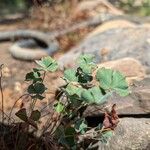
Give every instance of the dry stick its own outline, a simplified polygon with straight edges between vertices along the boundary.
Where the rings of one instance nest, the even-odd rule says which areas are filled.
[[[45,114],[40,117],[43,118],[52,113],[53,112],[49,112]]]
[[[52,112],[52,114],[49,119],[48,118],[45,124],[45,126],[40,136],[41,137],[42,137],[46,130],[50,127],[51,123],[52,117],[54,114],[54,112]]]
[[[1,95],[2,103],[1,107],[2,111],[2,123],[4,123],[4,99],[2,85],[2,68],[3,64],[1,64],[0,69],[0,87]]]
[[[31,106],[30,104],[31,112],[30,111],[31,115],[34,110],[35,106],[35,105],[37,101],[36,97],[35,99],[31,100]]]

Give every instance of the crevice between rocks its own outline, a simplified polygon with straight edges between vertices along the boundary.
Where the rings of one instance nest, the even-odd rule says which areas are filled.
[[[93,127],[99,126],[97,125],[101,123],[102,123],[104,119],[104,115],[98,115],[100,116],[96,115],[98,116],[89,116],[85,118],[88,124],[88,126]],[[150,118],[150,113],[146,113],[148,114],[122,114],[118,115],[120,119],[123,118]]]

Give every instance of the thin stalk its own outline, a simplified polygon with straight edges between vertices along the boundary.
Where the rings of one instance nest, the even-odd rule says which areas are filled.
[[[2,102],[1,106],[2,112],[2,123],[4,123],[4,98],[3,94],[2,81],[2,70],[3,64],[1,64],[0,69],[0,89]]]

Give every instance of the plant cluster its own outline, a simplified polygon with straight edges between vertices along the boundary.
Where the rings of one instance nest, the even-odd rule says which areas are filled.
[[[52,120],[48,120],[49,126],[40,133],[39,137],[45,139],[43,138],[47,135],[57,141],[58,141],[59,145],[67,149],[79,149],[79,147],[89,147],[92,145],[92,141],[98,141],[107,142],[111,135],[112,136],[113,130],[116,126],[118,122],[118,117],[115,110],[115,105],[112,106],[111,112],[105,112],[105,117],[104,121],[94,128],[89,127],[88,123],[86,119],[83,114],[84,110],[90,105],[101,105],[105,103],[108,99],[114,92],[122,96],[127,96],[129,93],[129,89],[126,81],[124,76],[120,72],[109,69],[103,68],[98,69],[97,65],[94,62],[94,56],[90,54],[84,54],[77,59],[77,63],[78,67],[73,69],[65,69],[63,78],[66,84],[58,89],[55,96],[55,101],[53,105],[53,110],[56,117]],[[40,110],[35,110],[36,101],[45,99],[44,94],[48,89],[44,83],[45,76],[47,72],[55,72],[58,68],[58,63],[49,56],[44,58],[43,57],[40,61],[36,61],[39,67],[34,69],[30,72],[26,74],[26,81],[32,83],[29,85],[27,90],[32,102],[32,110],[28,114],[26,108],[22,108],[15,114],[30,127],[34,128],[37,132],[38,128],[38,123],[41,118],[41,114]],[[91,139],[89,144],[85,143],[85,139]]]

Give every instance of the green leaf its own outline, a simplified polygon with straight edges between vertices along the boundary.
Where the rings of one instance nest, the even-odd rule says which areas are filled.
[[[83,104],[82,103],[80,96],[79,96],[75,94],[71,96],[69,96],[69,99],[71,103],[71,105],[70,103],[71,107],[79,107]]]
[[[106,101],[109,95],[105,94],[107,95],[103,95],[101,89],[99,87],[95,86],[96,87],[93,87],[87,90],[85,88],[81,94],[81,96],[85,102],[86,101],[88,103],[93,103],[100,104]]]
[[[76,95],[81,96],[82,88],[80,87],[78,87],[74,85],[71,83],[67,85],[66,89],[65,89],[68,94],[68,95],[73,96],[71,95]]]
[[[78,81],[78,77],[76,75],[76,71],[73,69],[68,69],[64,71],[64,79],[68,81],[77,82]]]
[[[59,113],[62,113],[63,112],[65,107],[61,102],[57,102],[54,106],[55,111]]]
[[[46,88],[44,84],[42,83],[34,83],[36,84],[31,84],[28,88],[28,93],[33,94],[41,94],[45,92]]]
[[[111,138],[113,136],[113,132],[114,131],[111,130],[103,132],[101,138],[100,136],[100,141],[103,143],[108,143],[108,142]]]
[[[62,128],[58,127],[58,129],[56,131],[56,137],[58,138],[58,142],[65,146],[66,147],[71,149],[71,147],[74,147],[76,145],[75,136],[76,133],[74,128],[72,127],[68,127],[64,130],[63,126]]]
[[[110,69],[107,69],[103,68],[101,69],[100,69],[97,71],[96,78],[100,83],[100,85],[103,89],[108,90],[113,90],[121,96],[127,96],[129,93],[128,85],[126,81],[124,76],[118,71],[114,71]]]
[[[74,128],[72,127],[67,127],[65,130],[65,140],[66,140],[68,145],[71,147],[72,147],[76,144],[75,139],[76,132]]]
[[[93,79],[92,75],[84,74],[86,73],[82,73],[78,75],[78,82],[81,83],[87,83],[92,81]]]
[[[80,56],[77,60],[77,62],[79,65],[84,63],[88,64],[89,63],[93,63],[94,57],[94,55],[90,54],[82,54],[84,55],[80,55]]]
[[[53,72],[57,70],[58,66],[57,62],[49,56],[43,58],[39,61],[36,61],[37,64],[42,67],[41,69],[45,70],[43,71],[48,71]]]
[[[110,87],[112,83],[112,78],[113,70],[109,69],[101,68],[103,69],[98,69],[96,76],[97,80],[100,82],[100,86],[104,89],[106,90],[111,88]]]
[[[32,111],[30,118],[31,119],[35,121],[38,121],[40,119],[41,115],[41,113],[37,110],[33,110],[35,111]]]
[[[96,65],[93,61],[94,59],[94,55],[88,54],[83,54],[85,55],[81,55],[77,60],[77,62],[83,73],[84,72],[86,74],[91,74],[93,69],[97,66]]]
[[[26,77],[26,81],[29,81],[33,80],[33,82],[42,81],[42,78],[39,77],[41,76],[40,72],[29,72],[31,73],[27,73],[25,79]]]
[[[85,119],[78,119],[75,123],[75,130],[76,128],[77,132],[81,132],[79,133],[83,134],[87,131],[87,127],[88,127],[86,122]]]
[[[26,114],[26,110],[27,109],[23,108],[21,109],[16,113],[14,114],[22,120],[26,122],[28,121],[27,112]]]

